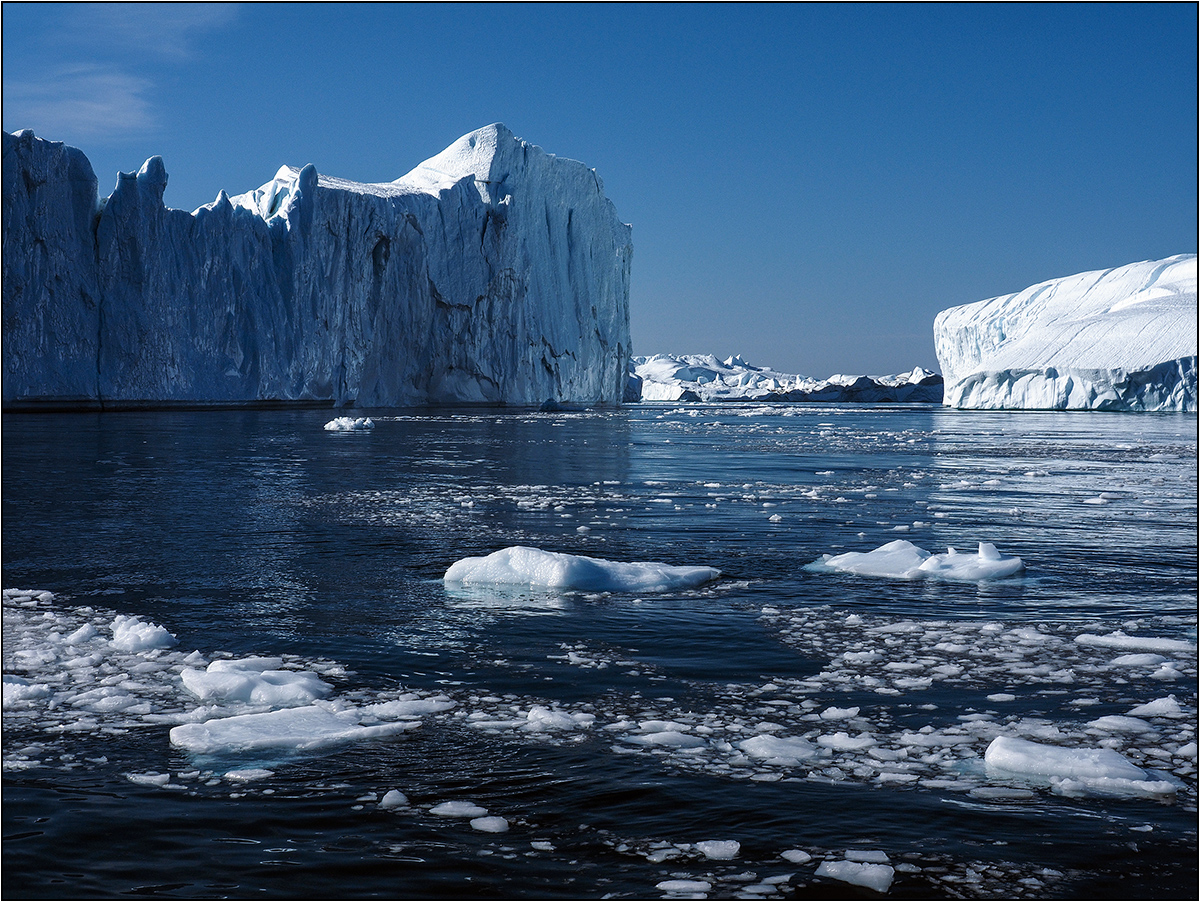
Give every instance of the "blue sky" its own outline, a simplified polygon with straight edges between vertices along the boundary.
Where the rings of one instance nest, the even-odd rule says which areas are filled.
[[[532,143],[595,168],[635,237],[631,298],[634,353],[739,353],[752,362],[818,377],[837,372],[882,374],[935,365],[932,318],[946,307],[1015,291],[1048,278],[1197,250],[1197,8],[1195,4],[846,5],[780,4],[331,4],[3,4],[3,125],[76,145],[88,153],[106,195],[117,175],[160,153],[171,176],[165,202],[186,209],[266,183],[282,163],[314,163],[320,172],[361,181],[391,181],[472,129],[498,120]]]

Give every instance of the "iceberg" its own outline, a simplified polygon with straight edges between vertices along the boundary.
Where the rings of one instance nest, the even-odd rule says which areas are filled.
[[[319,174],[313,165],[282,167],[263,187],[232,197],[225,193],[191,213],[163,206],[168,174],[161,157],[152,157],[136,172],[120,173],[113,194],[100,200],[92,166],[83,152],[24,130],[3,136],[3,403],[7,409],[277,403],[386,407],[450,403],[537,405],[547,401],[619,405],[625,392],[630,349],[628,299],[632,228],[620,221],[598,175],[583,164],[547,153],[497,123],[471,132],[394,182],[360,183]]]
[[[444,582],[451,585],[472,586],[507,585],[573,591],[654,592],[693,587],[718,578],[722,571],[706,566],[675,566],[651,562],[618,562],[515,545],[482,557],[469,557],[453,563],[444,575]]]
[[[1172,410],[1197,411],[1197,256],[1188,254],[1050,280],[1012,294],[944,310],[934,319],[935,348],[945,381],[945,405],[958,408],[991,409]]]
[[[781,402],[942,403],[942,377],[917,366],[909,373],[878,377],[846,375],[835,375],[819,380],[800,375],[779,373],[768,368],[755,366],[736,355],[720,360],[713,355],[658,355],[631,358],[625,401]]]

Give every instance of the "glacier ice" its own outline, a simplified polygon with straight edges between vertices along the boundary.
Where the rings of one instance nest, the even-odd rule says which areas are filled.
[[[6,407],[94,407],[196,403],[300,402],[392,406],[438,403],[621,403],[627,380],[631,228],[621,222],[596,173],[579,162],[556,157],[495,124],[470,133],[393,183],[365,184],[324,176],[312,166],[282,168],[263,187],[232,197],[224,193],[192,213],[163,206],[167,173],[161,157],[150,157],[137,173],[120,173],[113,193],[101,201],[91,164],[80,150],[21,131],[3,137],[3,400]]]
[[[1197,410],[1197,256],[1188,254],[1049,280],[1016,293],[944,310],[934,319],[935,347],[945,382],[945,405],[958,408],[1021,409]]]
[[[908,373],[881,377],[835,375],[821,381],[800,375],[785,374],[751,364],[738,355],[721,360],[712,355],[658,355],[632,358],[625,401],[694,401],[711,402],[734,401],[789,402],[887,402],[938,403],[942,401],[942,377],[918,367]]]

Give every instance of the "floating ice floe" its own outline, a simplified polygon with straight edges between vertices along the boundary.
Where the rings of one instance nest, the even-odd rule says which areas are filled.
[[[868,888],[884,893],[888,891],[894,878],[894,868],[887,864],[848,860],[828,860],[821,862],[814,874],[819,877],[827,877],[851,884]]]
[[[262,713],[237,715],[173,727],[170,732],[170,744],[196,754],[210,754],[278,749],[305,750],[356,741],[392,736],[420,726],[419,721],[404,721],[367,725],[360,721],[361,712],[354,709],[336,712],[317,704],[303,707],[287,708]]]
[[[326,423],[323,428],[327,431],[342,432],[371,430],[375,428],[375,422],[369,417],[338,417]]]
[[[235,660],[218,660],[209,664],[206,670],[187,668],[179,674],[185,688],[203,701],[216,700],[226,703],[235,702],[256,706],[291,707],[311,704],[315,699],[327,697],[334,688],[313,673],[281,670],[283,659],[257,657]]]
[[[989,772],[1048,779],[1054,791],[1064,795],[1110,795],[1153,798],[1174,797],[1177,787],[1173,781],[1158,778],[1134,764],[1115,750],[1106,748],[1065,748],[1008,736],[997,736],[987,748],[984,757]]]
[[[954,581],[977,581],[1015,576],[1026,570],[1020,557],[1001,555],[992,543],[980,542],[976,553],[961,553],[950,547],[946,554],[932,554],[906,540],[896,540],[869,552],[849,552],[838,555],[825,554],[818,560],[806,565],[805,569],[820,572],[844,572],[860,575],[912,580],[926,578]]]
[[[536,587],[571,591],[656,592],[693,587],[718,578],[722,571],[706,566],[675,566],[651,562],[620,562],[514,545],[483,557],[469,557],[456,562],[445,572],[444,581],[448,584],[467,586],[508,585]]]

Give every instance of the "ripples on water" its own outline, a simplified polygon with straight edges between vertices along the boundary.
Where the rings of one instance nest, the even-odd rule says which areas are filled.
[[[616,412],[381,412],[371,433],[325,433],[320,411],[4,416],[3,585],[53,592],[5,598],[4,672],[25,682],[4,709],[4,893],[8,897],[139,894],[188,896],[657,897],[674,890],[750,898],[876,894],[816,874],[819,863],[883,852],[895,871],[888,894],[913,897],[1194,897],[1196,874],[1196,420],[1192,416],[964,413],[926,408],[645,406]],[[316,672],[334,688],[327,702],[351,715],[384,701],[411,699],[442,708],[399,736],[306,752],[190,757],[167,742],[171,725],[200,716],[177,674],[197,662],[251,655],[281,656],[284,670]],[[453,560],[519,544],[613,559],[715,565],[727,577],[701,590],[648,596],[446,589],[439,578]],[[1048,786],[988,775],[980,756],[997,734],[1074,747],[1109,747],[1176,784],[1174,800],[1064,795]],[[900,537],[934,552],[988,541],[1026,561],[1026,578],[981,584],[903,582],[803,571],[821,553],[871,549]],[[108,641],[117,614],[162,625],[179,640],[175,647],[121,652]],[[1131,651],[1078,639],[1114,633],[1184,641],[1190,649],[1117,662]],[[507,821],[508,832],[491,834],[429,812],[444,801],[470,801]],[[804,740],[818,752],[800,761],[757,757],[738,744],[757,736]],[[1100,719],[1167,696],[1180,703],[1178,716],[1143,718],[1145,729]],[[700,842],[738,840],[736,859],[708,858]],[[405,793],[407,806],[381,807],[390,789]],[[66,638],[90,624],[97,637],[72,644]]]

